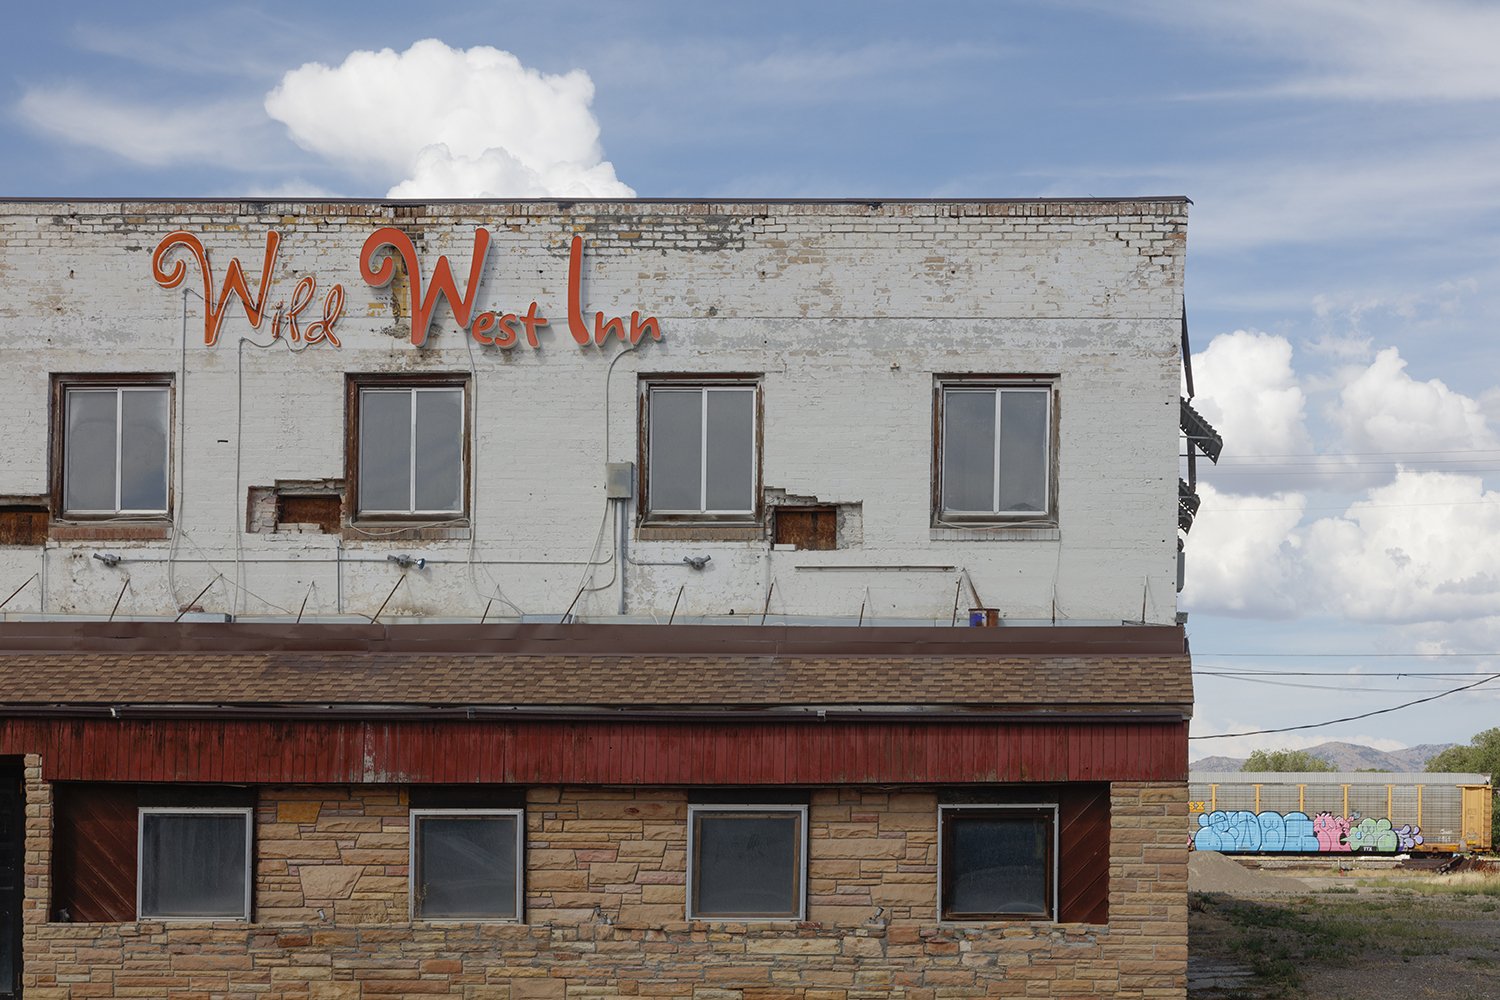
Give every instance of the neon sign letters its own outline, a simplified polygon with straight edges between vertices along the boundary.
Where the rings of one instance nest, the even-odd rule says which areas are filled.
[[[426,279],[412,238],[396,227],[381,227],[369,236],[359,253],[360,278],[373,287],[386,287],[395,278],[399,259],[410,288],[410,344],[424,347],[437,305],[446,300],[457,324],[481,345],[512,349],[523,340],[533,349],[541,346],[538,331],[551,325],[534,300],[524,313],[493,310],[474,312],[491,237],[487,229],[475,228],[467,275],[461,292],[447,256],[440,256]],[[201,239],[181,229],[163,238],[152,256],[153,277],[162,288],[177,288],[187,277],[188,265],[182,258],[167,260],[173,249],[182,248],[196,261],[203,283],[205,346],[215,346],[231,296],[239,300],[253,329],[260,329],[268,311],[267,304],[282,234],[268,232],[259,286],[252,296],[240,259],[231,258],[223,283],[215,296],[212,267]],[[596,311],[587,319],[582,303],[583,239],[572,237],[567,278],[567,330],[578,347],[602,346],[612,338],[635,345],[645,338],[662,339],[658,318],[632,310],[627,318]],[[298,280],[289,301],[278,301],[271,309],[273,338],[341,347],[335,328],[344,311],[346,296],[342,284],[333,284],[323,299],[320,319],[304,325],[303,315],[317,295],[318,279],[309,273]]]

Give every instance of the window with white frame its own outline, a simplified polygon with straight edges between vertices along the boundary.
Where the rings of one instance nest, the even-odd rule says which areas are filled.
[[[139,809],[137,909],[139,918],[249,920],[251,904],[252,812],[250,808],[204,807],[143,807]]]
[[[461,384],[408,385],[376,383],[357,386],[357,481],[358,515],[365,516],[454,516],[465,512],[466,452],[465,387]]]
[[[1008,805],[940,806],[940,915],[943,920],[1056,919],[1057,865],[1057,807],[1053,805]]]
[[[802,919],[805,912],[806,832],[806,805],[693,805],[689,807],[688,917],[715,919]]]
[[[757,384],[738,382],[703,384],[664,382],[646,386],[647,408],[645,483],[648,514],[655,516],[733,519],[753,519],[758,507]]]
[[[61,402],[62,468],[62,512],[66,515],[159,515],[168,512],[170,453],[170,387],[164,383],[119,384],[84,383],[63,385]]]
[[[1053,512],[1052,438],[1053,387],[1050,383],[966,380],[943,382],[939,388],[939,519],[1043,519]]]
[[[521,920],[524,809],[412,809],[411,814],[411,844],[410,875],[413,919],[445,920]]]

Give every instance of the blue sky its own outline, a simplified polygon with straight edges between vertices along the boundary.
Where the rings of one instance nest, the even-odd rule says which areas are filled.
[[[1200,407],[1226,433],[1225,463],[1205,472],[1205,506],[1189,543],[1187,610],[1201,669],[1308,671],[1316,676],[1200,677],[1196,735],[1308,723],[1385,707],[1500,671],[1500,649],[1500,501],[1489,489],[1500,469],[1500,353],[1495,338],[1500,262],[1500,7],[1440,0],[1243,0],[1237,3],[803,3],[449,3],[433,14],[406,3],[219,4],[196,10],[85,2],[13,11],[0,44],[0,192],[23,196],[460,193],[466,184],[517,194],[633,191],[644,196],[1037,196],[1183,194],[1193,198],[1187,288]],[[1386,746],[1459,740],[1500,721],[1500,699],[1481,688],[1424,707],[1288,736],[1195,742],[1195,755],[1350,738]],[[510,117],[434,138],[408,96],[428,87],[464,94],[477,110],[504,107]],[[1454,677],[1373,675],[1404,671],[1445,671]],[[475,55],[478,46],[512,53],[514,61]]]

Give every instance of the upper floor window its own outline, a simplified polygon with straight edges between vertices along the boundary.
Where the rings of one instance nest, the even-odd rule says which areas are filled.
[[[463,516],[466,509],[467,479],[466,384],[456,379],[417,382],[371,377],[352,380],[352,423],[357,429],[351,478],[355,486],[357,516]]]
[[[753,519],[758,511],[758,385],[752,382],[726,380],[695,384],[691,382],[658,382],[645,385],[647,421],[644,487],[647,515],[671,518],[701,518],[744,521]]]
[[[169,510],[170,426],[170,386],[165,380],[142,380],[123,383],[60,380],[61,512],[67,516],[162,515]]]
[[[1003,382],[976,379],[944,381],[939,387],[938,456],[938,514],[940,519],[1044,519],[1053,515],[1053,386],[1042,382]]]

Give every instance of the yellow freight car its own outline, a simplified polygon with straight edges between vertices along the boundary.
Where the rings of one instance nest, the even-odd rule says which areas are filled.
[[[1460,773],[1234,772],[1193,772],[1189,774],[1190,841],[1195,849],[1235,853],[1389,853],[1418,852],[1443,853],[1490,851],[1493,789],[1488,775]]]

